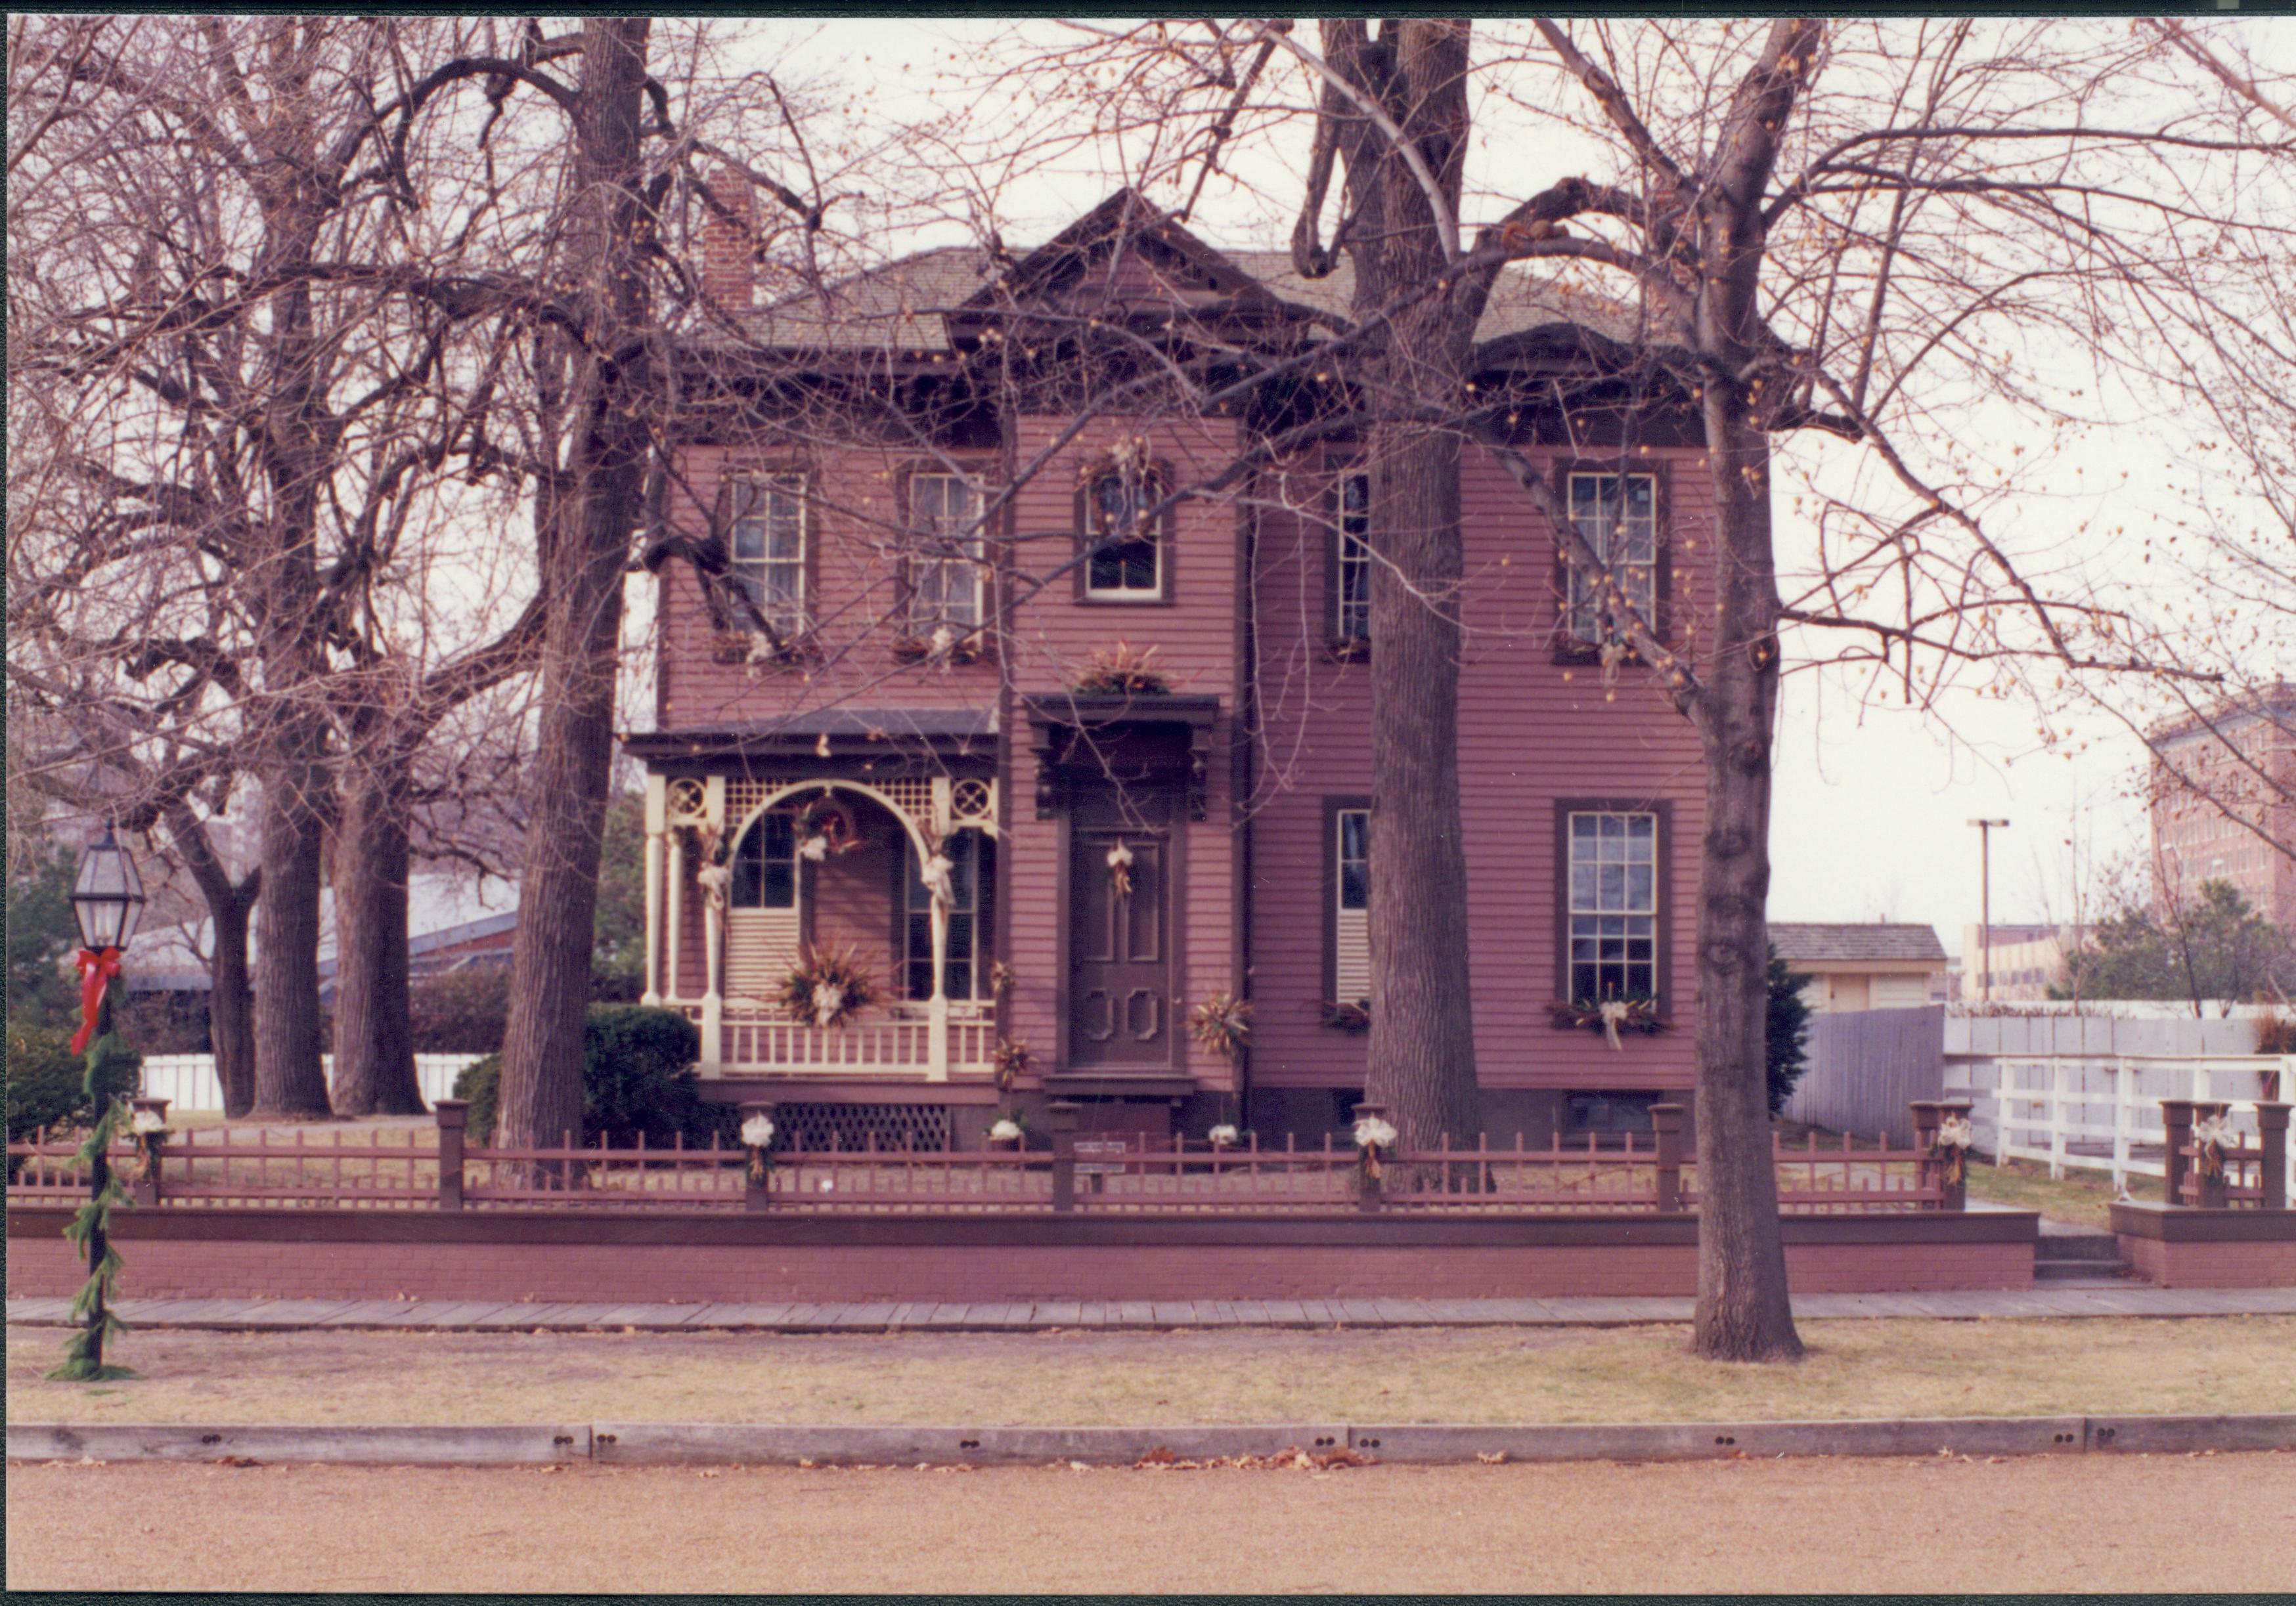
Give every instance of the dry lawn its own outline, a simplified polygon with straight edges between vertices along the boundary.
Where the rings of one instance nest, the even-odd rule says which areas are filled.
[[[2296,1577],[2296,1454],[2198,1457],[2082,1456],[1370,1468],[1332,1472],[1014,1468],[969,1472],[748,1468],[442,1469],[142,1463],[12,1466],[6,1496],[6,1578],[12,1588],[274,1591],[1317,1593],[1557,1592],[2218,1592],[2278,1590]]]
[[[1999,1166],[1973,1163],[1969,1168],[1968,1195],[1972,1199],[2016,1209],[2033,1209],[2056,1220],[2103,1230],[2110,1227],[2109,1207],[2116,1192],[2110,1173],[2070,1168],[2062,1177],[2052,1181],[2044,1164],[2012,1159]],[[2132,1179],[2131,1191],[2136,1197],[2159,1199],[2162,1184],[2156,1179]]]
[[[1918,1416],[2296,1411],[2296,1316],[2186,1320],[1807,1321],[1801,1328],[1813,1353],[1798,1367],[1717,1365],[1689,1357],[1685,1327],[1114,1333],[791,1335],[729,1332],[593,1334],[134,1332],[107,1352],[143,1377],[98,1387],[44,1382],[64,1342],[60,1329],[12,1328],[8,1339],[8,1410],[17,1421],[127,1422],[437,1423],[607,1420],[809,1423],[1104,1424],[1292,1421],[1536,1422],[1833,1419]]]

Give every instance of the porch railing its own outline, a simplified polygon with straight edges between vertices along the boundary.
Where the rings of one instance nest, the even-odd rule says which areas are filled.
[[[923,1005],[902,1005],[883,1015],[826,1028],[794,1021],[765,1006],[727,1001],[721,1014],[720,1066],[733,1072],[827,1073],[891,1071],[925,1077],[931,1064],[931,1023]],[[949,1068],[954,1074],[984,1074],[991,1070],[996,1038],[992,1005],[951,1003],[947,1027]],[[699,1022],[701,1005],[683,1003],[675,1007]]]

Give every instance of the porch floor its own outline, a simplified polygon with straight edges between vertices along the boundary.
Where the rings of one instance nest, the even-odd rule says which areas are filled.
[[[1538,1299],[1235,1301],[792,1304],[563,1304],[447,1300],[120,1299],[113,1307],[131,1326],[229,1330],[357,1329],[458,1331],[758,1329],[791,1332],[882,1331],[929,1332],[1270,1327],[1601,1326],[1687,1323],[1694,1303],[1687,1297],[1552,1297]],[[2296,1289],[2167,1289],[2125,1281],[2111,1286],[1891,1293],[1820,1293],[1792,1296],[1793,1315],[1804,1319],[2170,1317],[2296,1315]],[[10,1325],[69,1325],[68,1299],[8,1299],[4,1316]]]

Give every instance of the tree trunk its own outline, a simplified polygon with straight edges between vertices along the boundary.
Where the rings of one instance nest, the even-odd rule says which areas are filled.
[[[331,1111],[324,1070],[318,964],[324,829],[313,799],[324,774],[319,764],[277,762],[266,774],[260,840],[261,888],[257,911],[254,978],[255,1102],[250,1113],[262,1117],[325,1117]]]
[[[398,755],[383,751],[346,778],[333,864],[337,946],[333,1103],[338,1115],[422,1114],[427,1109],[417,1081],[409,1026],[408,902],[410,857],[406,765]]]
[[[611,769],[611,728],[625,565],[642,502],[650,375],[644,342],[645,283],[635,242],[641,166],[640,117],[649,25],[644,18],[596,18],[582,25],[582,79],[575,117],[573,203],[564,261],[586,278],[581,292],[588,340],[571,357],[562,490],[541,493],[537,520],[547,610],[541,663],[541,709],[498,1106],[498,1140],[508,1144],[554,1143],[581,1127],[582,1037],[590,982],[600,854]]]
[[[1784,1361],[1803,1354],[1790,1308],[1766,1085],[1768,843],[1779,652],[1775,633],[1779,610],[1771,542],[1767,437],[1752,422],[1741,386],[1710,376],[1704,398],[1719,549],[1716,647],[1710,684],[1696,708],[1706,773],[1706,812],[1697,928],[1698,1027],[1696,1095],[1700,1279],[1694,1314],[1694,1349],[1708,1358]]]
[[[235,884],[214,849],[205,826],[188,804],[178,799],[166,815],[170,835],[209,907],[214,930],[209,1008],[209,1031],[226,1116],[237,1118],[250,1113],[255,1096],[255,1056],[248,949],[249,920],[261,885],[259,869]]]

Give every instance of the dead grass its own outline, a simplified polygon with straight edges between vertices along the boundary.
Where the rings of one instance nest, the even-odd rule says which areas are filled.
[[[1998,1166],[1972,1161],[1968,1171],[1968,1196],[1972,1200],[2019,1209],[2034,1209],[2054,1220],[2103,1230],[2110,1226],[2109,1207],[2116,1194],[2110,1173],[2069,1168],[2061,1179],[2051,1180],[2046,1165],[2013,1159]],[[2152,1197],[2158,1197],[2160,1183],[2150,1182]],[[2142,1197],[2144,1182],[2131,1189]]]
[[[1812,1355],[1798,1367],[1714,1365],[1687,1356],[1685,1327],[1118,1333],[841,1335],[130,1332],[109,1352],[143,1377],[98,1387],[44,1382],[64,1340],[59,1329],[11,1328],[8,1339],[8,1409],[18,1420],[62,1422],[430,1423],[606,1420],[832,1423],[1122,1424],[1321,1420],[1484,1422],[1771,1420],[2107,1413],[2296,1411],[2296,1316],[2192,1320],[1811,1321],[1801,1325]]]

